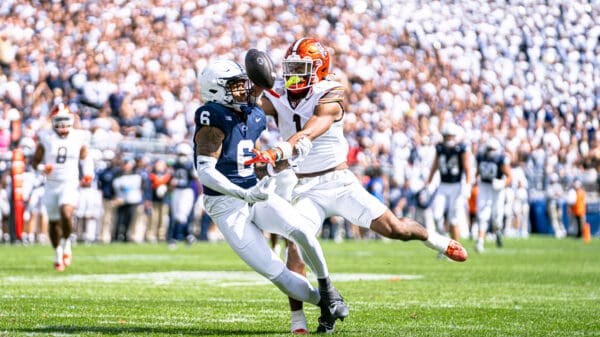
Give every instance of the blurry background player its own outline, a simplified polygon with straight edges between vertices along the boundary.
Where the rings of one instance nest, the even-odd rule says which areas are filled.
[[[513,197],[512,199],[512,203],[507,202],[507,210],[510,214],[505,214],[506,221],[505,226],[505,236],[520,238],[528,238],[529,234],[529,198],[528,193],[529,183],[524,168],[526,161],[523,157],[523,153],[519,151],[515,156],[511,156],[511,184],[508,190],[512,190]]]
[[[157,158],[154,163],[151,171],[149,177],[152,192],[151,207],[151,211],[149,217],[149,222],[147,228],[145,238],[147,242],[154,243],[160,241],[165,241],[168,227],[169,215],[169,204],[167,200],[168,185],[173,173],[164,159]]]
[[[491,221],[492,231],[496,234],[497,247],[502,247],[502,229],[504,221],[505,195],[505,191],[506,187],[510,186],[512,180],[510,163],[499,141],[495,138],[489,138],[484,147],[476,156],[477,168],[477,174],[479,178],[477,203],[478,221],[479,230],[475,250],[478,252],[484,252],[484,242],[486,234]]]
[[[80,178],[82,182],[91,182],[94,173],[93,162],[87,157],[87,143],[90,137],[85,131],[73,129],[74,117],[67,106],[61,103],[52,108],[50,116],[52,124],[52,130],[44,130],[39,133],[39,141],[31,164],[38,170],[44,172],[46,179],[45,191],[43,200],[48,214],[49,224],[49,233],[52,245],[55,251],[54,268],[58,271],[64,271],[65,267],[70,265],[72,261],[71,243],[69,239],[73,226],[72,222],[74,210],[78,202]]]
[[[37,242],[43,244],[48,243],[48,221],[46,209],[43,200],[45,178],[43,174],[37,171],[31,164],[36,145],[33,139],[27,137],[22,139],[19,144],[23,150],[26,163],[26,171],[23,178],[23,193],[26,206],[24,216],[24,224],[22,238],[24,244]]]
[[[548,216],[556,238],[562,238],[566,237],[567,233],[563,223],[562,208],[564,204],[565,196],[566,192],[563,188],[557,173],[552,173],[550,176],[550,182],[547,187],[546,194]]]
[[[455,240],[460,240],[460,224],[466,224],[466,204],[467,200],[470,195],[472,186],[472,178],[470,160],[470,153],[465,143],[458,141],[462,132],[461,128],[453,122],[446,121],[442,128],[442,132],[443,141],[436,145],[436,155],[427,182],[427,186],[431,183],[436,172],[439,171],[440,175],[440,183],[435,201],[433,205],[434,209],[434,213],[439,215],[443,213],[442,222],[447,224],[449,229],[450,237]]]
[[[102,196],[100,191],[98,190],[96,182],[92,180],[88,181],[83,180],[80,182],[79,193],[79,203],[75,211],[77,234],[79,241],[83,241],[86,245],[97,241],[98,224],[101,216],[102,204]]]
[[[172,166],[172,176],[169,184],[173,187],[171,199],[169,227],[167,237],[171,249],[177,240],[186,240],[188,244],[195,242],[195,237],[190,231],[191,223],[193,219],[193,209],[196,199],[194,187],[199,184],[196,172],[192,161],[193,155],[193,148],[188,143],[180,143],[176,145],[175,151],[177,158],[175,163]]]

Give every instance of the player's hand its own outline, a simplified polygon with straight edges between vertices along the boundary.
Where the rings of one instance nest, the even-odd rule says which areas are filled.
[[[313,144],[311,140],[307,137],[301,137],[297,142],[294,148],[295,148],[297,155],[295,158],[296,163],[297,162],[302,161],[309,153],[312,148]]]
[[[46,175],[50,174],[51,173],[53,169],[53,165],[49,163],[45,164],[40,164],[37,166],[37,170],[41,172]]]
[[[253,187],[245,190],[243,198],[246,202],[251,204],[254,203],[267,200],[269,196],[269,181],[270,181],[268,177],[264,177]]]
[[[502,179],[493,179],[492,182],[492,188],[497,191],[505,188],[505,181]]]
[[[87,187],[91,186],[92,178],[92,176],[88,175],[84,175],[81,180],[81,186],[86,187]]]
[[[250,165],[256,163],[270,163],[275,166],[275,162],[278,158],[276,151],[274,149],[262,150],[252,149],[252,151],[255,155],[255,157],[244,162],[244,165]]]

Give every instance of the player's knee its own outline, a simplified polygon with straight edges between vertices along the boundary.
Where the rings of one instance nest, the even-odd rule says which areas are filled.
[[[290,238],[295,244],[300,246],[301,247],[305,247],[310,244],[310,239],[307,233],[297,229],[296,229],[289,233],[290,237]],[[299,247],[295,247],[296,250]]]

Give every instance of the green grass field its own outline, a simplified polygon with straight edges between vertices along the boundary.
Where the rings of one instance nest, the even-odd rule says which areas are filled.
[[[336,336],[600,336],[600,239],[595,238],[589,245],[574,239],[557,240],[551,237],[535,236],[528,240],[506,240],[504,249],[498,249],[488,242],[486,254],[478,255],[471,248],[468,262],[459,263],[436,259],[436,254],[417,242],[358,241],[339,244],[323,242],[334,282],[350,306],[350,316],[343,322],[337,322]],[[287,298],[271,284],[246,267],[225,243],[203,243],[188,247],[181,245],[170,251],[165,245],[110,244],[74,247],[74,264],[62,274],[52,270],[52,249],[48,246],[22,246],[0,245],[0,336],[289,336],[289,315]],[[305,309],[310,328],[314,331],[319,312],[317,307],[306,304]],[[473,242],[463,240],[468,249],[473,247]]]

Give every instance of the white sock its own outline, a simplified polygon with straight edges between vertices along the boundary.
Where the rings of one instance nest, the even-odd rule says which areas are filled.
[[[85,239],[91,242],[95,241],[96,225],[96,220],[94,219],[88,219],[86,222],[86,237]]]
[[[287,295],[299,301],[310,303],[318,306],[320,299],[320,295],[318,289],[314,288],[306,278],[286,268],[280,275],[271,280],[277,287]]]
[[[450,242],[450,238],[441,235],[434,231],[428,231],[428,238],[427,240],[423,242],[426,246],[439,252],[445,252]]]
[[[298,309],[300,310],[291,311],[291,330],[292,332],[300,329],[304,329],[308,331],[308,329],[306,319],[304,314],[303,309]]]
[[[53,262],[62,264],[63,258],[63,249],[61,245],[59,245],[59,246],[55,248],[55,258]]]
[[[62,238],[60,240],[60,246],[63,247],[63,253],[66,254],[70,255],[72,254],[71,247],[71,240]]]

